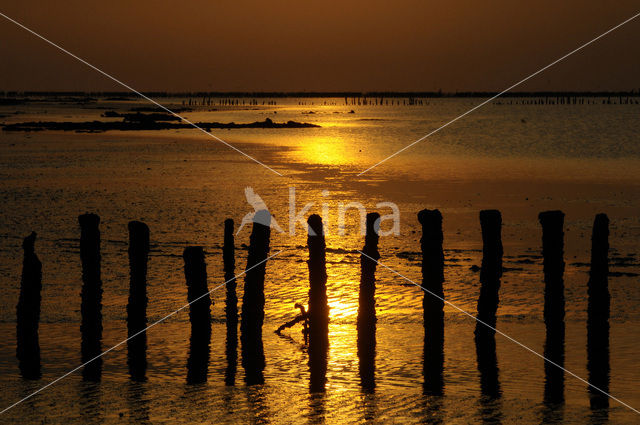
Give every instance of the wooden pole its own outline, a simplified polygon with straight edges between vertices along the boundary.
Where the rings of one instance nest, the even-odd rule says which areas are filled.
[[[491,327],[496,328],[496,316],[499,300],[500,279],[502,275],[502,261],[503,249],[501,239],[501,213],[496,210],[482,210],[480,214],[483,244],[483,255],[480,275],[481,287],[478,302],[478,310],[475,334],[475,338],[478,368],[480,372],[482,394],[495,399],[501,395],[495,343],[495,332]]]
[[[328,334],[329,310],[326,289],[327,278],[326,267],[326,246],[321,216],[313,214],[308,219],[308,240],[309,258],[308,262],[310,287],[309,292],[309,350],[310,388],[311,392],[325,392],[328,346]]]
[[[41,375],[40,350],[38,333],[40,313],[42,280],[42,265],[35,253],[36,232],[32,232],[30,236],[25,237],[22,245],[24,252],[22,273],[20,287],[20,293],[17,308],[17,349],[16,354],[18,359],[20,372],[24,379],[39,379]]]
[[[563,257],[564,243],[564,213],[560,211],[547,211],[539,214],[539,220],[542,227],[542,248],[545,289],[544,319],[546,330],[546,338],[544,351],[545,357],[564,368],[564,356],[565,324],[564,320],[565,310],[564,287],[563,275],[565,266]],[[548,362],[544,362],[545,378],[544,403],[549,406],[564,402],[564,370]]]
[[[211,315],[210,311],[211,301],[207,285],[207,275],[203,247],[186,247],[183,253],[185,275],[188,292],[188,300],[190,307],[189,313],[191,325],[190,351],[187,366],[188,370],[187,379],[188,384],[194,384],[206,382],[207,378],[210,348],[211,328]]]
[[[224,221],[224,240],[223,251],[224,277],[226,284],[225,315],[226,315],[226,345],[225,350],[227,361],[227,367],[225,371],[225,384],[230,386],[235,385],[235,379],[237,367],[237,336],[238,314],[236,289],[237,283],[235,276],[235,252],[234,229],[234,222],[231,218]]]
[[[605,392],[609,392],[610,369],[609,348],[609,334],[610,296],[608,288],[608,280],[609,220],[606,214],[597,214],[593,226],[590,277],[588,283],[588,308],[587,331],[587,366],[590,383]],[[609,397],[589,385],[591,408],[595,410],[608,409],[609,403]]]
[[[266,261],[269,250],[271,214],[266,210],[261,210],[255,213],[249,248],[245,277],[243,301],[241,313],[241,339],[242,363],[245,370],[245,381],[249,385],[264,383],[263,371],[265,366],[265,361],[262,340],[262,329],[264,318],[264,285],[266,270]]]
[[[81,228],[80,251],[82,266],[82,278],[83,282],[81,294],[81,314],[82,318],[81,327],[82,340],[81,347],[82,363],[92,360],[101,353],[102,323],[101,305],[102,296],[100,238],[99,224],[100,220],[99,216],[94,214],[84,214],[79,216],[79,223]],[[102,362],[102,356],[83,367],[83,378],[88,381],[97,381],[101,380]]]
[[[369,213],[366,217],[366,225],[365,244],[362,250],[361,261],[361,273],[357,322],[358,337],[357,341],[359,362],[359,371],[362,390],[366,392],[373,392],[375,388],[375,365],[376,331],[375,290],[375,276],[377,261],[380,257],[378,250],[380,215],[376,213]]]
[[[146,312],[148,300],[146,287],[147,283],[147,277],[148,257],[150,249],[150,235],[148,225],[138,221],[132,221],[128,223],[129,237],[129,247],[128,251],[130,270],[130,281],[129,296],[127,308],[127,328],[129,337],[135,336],[127,341],[128,351],[128,363],[130,378],[135,381],[145,381],[147,365],[146,356],[147,342],[146,331],[136,335],[136,334],[147,327],[147,317]]]
[[[443,393],[444,387],[443,375],[444,357],[444,293],[443,289],[444,275],[444,263],[442,217],[440,210],[430,210],[426,209],[419,212],[418,219],[422,227],[421,249],[422,253],[422,287],[425,291],[423,299],[424,347],[423,372],[424,378],[423,390],[425,394],[439,395]]]

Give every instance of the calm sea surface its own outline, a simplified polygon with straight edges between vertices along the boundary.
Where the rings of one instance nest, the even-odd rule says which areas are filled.
[[[129,380],[126,344],[104,355],[101,382],[84,382],[78,371],[0,416],[1,422],[50,423],[192,422],[315,423],[384,422],[498,422],[638,423],[638,414],[611,399],[608,408],[591,409],[587,384],[565,373],[564,404],[544,403],[544,360],[497,334],[498,396],[483,395],[474,342],[475,321],[449,305],[445,307],[444,387],[442,396],[423,395],[423,356],[422,291],[389,270],[378,267],[376,288],[377,336],[374,391],[362,390],[356,342],[356,321],[362,240],[357,209],[351,208],[340,223],[340,206],[357,201],[369,212],[392,213],[389,202],[398,206],[399,234],[380,238],[381,262],[416,283],[421,282],[418,210],[438,207],[444,217],[445,299],[475,316],[480,278],[471,266],[480,265],[482,244],[478,216],[481,209],[500,209],[503,220],[504,267],[496,328],[541,354],[545,350],[544,301],[539,211],[558,209],[565,211],[566,369],[587,380],[586,317],[591,228],[595,213],[606,212],[610,219],[610,393],[634,408],[640,408],[640,339],[640,104],[619,104],[620,99],[585,99],[585,104],[522,104],[534,99],[505,99],[481,108],[366,173],[361,172],[476,105],[483,99],[424,99],[420,104],[346,105],[344,99],[277,99],[276,105],[220,105],[219,98],[182,114],[191,121],[250,122],[262,120],[312,122],[321,128],[216,130],[212,133],[279,172],[280,177],[197,130],[90,133],[54,132],[0,133],[0,408],[5,408],[80,364],[80,298],[81,280],[78,215],[90,211],[101,216],[104,350],[127,338],[126,309],[129,286],[127,222],[140,219],[150,225],[152,246],[148,277],[149,323],[183,306],[188,301],[181,253],[186,246],[199,245],[205,248],[209,289],[224,283],[221,252],[224,219],[233,217],[237,228],[251,208],[244,193],[248,186],[263,199],[285,232],[272,231],[271,252],[283,251],[266,264],[264,346],[266,360],[265,385],[246,386],[240,360],[234,386],[226,386],[224,287],[213,292],[213,328],[207,383],[189,386],[186,381],[190,328],[186,309],[147,332],[147,382]],[[296,315],[295,302],[308,303],[306,229],[298,222],[290,232],[291,203],[297,214],[311,202],[303,217],[316,212],[327,217],[327,288],[330,310],[328,369],[325,393],[310,393],[308,356],[299,325],[278,336],[272,331]],[[37,231],[36,252],[44,266],[40,333],[42,379],[22,380],[15,355],[15,310],[19,292],[23,237]],[[100,100],[81,104],[48,100],[0,108],[0,122],[109,120],[99,116],[107,110],[123,111],[147,105],[139,100]],[[245,226],[236,237],[236,272],[244,270],[251,226]],[[182,107],[183,99],[161,99],[168,107]],[[243,278],[239,278],[238,295],[242,299]],[[392,228],[390,219],[382,223],[383,231]]]

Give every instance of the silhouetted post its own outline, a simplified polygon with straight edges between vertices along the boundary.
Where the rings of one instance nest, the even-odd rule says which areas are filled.
[[[313,214],[308,219],[308,240],[309,258],[308,262],[310,286],[309,293],[309,350],[310,392],[321,392],[325,390],[327,364],[329,310],[326,289],[327,276],[326,269],[326,247],[322,220],[319,215]]]
[[[565,265],[563,257],[564,241],[564,213],[560,211],[547,211],[539,214],[539,220],[542,227],[542,247],[545,288],[544,320],[546,329],[545,357],[560,366],[564,367],[565,313],[564,286],[563,276]],[[562,403],[564,399],[564,371],[551,363],[544,361],[545,381],[544,401],[546,405]]]
[[[146,353],[147,346],[146,331],[135,335],[147,327],[147,317],[146,312],[148,300],[146,287],[147,283],[147,275],[148,257],[150,249],[150,235],[148,225],[138,221],[132,221],[128,223],[129,237],[129,247],[128,251],[130,270],[130,281],[129,296],[127,308],[127,322],[128,338],[137,335],[127,341],[128,351],[128,363],[130,378],[135,381],[145,381],[147,368]]]
[[[237,284],[235,277],[235,252],[234,229],[234,222],[231,218],[224,221],[224,240],[223,251],[224,277],[226,284],[225,312],[226,316],[226,349],[227,367],[225,373],[225,385],[234,385],[237,366],[237,334],[238,314],[236,288]]]
[[[245,381],[250,385],[264,383],[263,371],[265,366],[265,361],[262,340],[262,327],[264,319],[264,285],[266,269],[266,262],[269,250],[271,214],[266,210],[257,211],[254,217],[246,268],[243,301],[241,315],[241,337],[242,363],[245,370]]]
[[[481,376],[481,390],[484,395],[491,397],[500,397],[496,351],[495,336],[496,316],[499,299],[500,280],[502,273],[502,263],[503,249],[501,239],[501,213],[496,210],[482,210],[480,214],[483,244],[483,255],[480,276],[481,285],[475,334],[475,338],[478,366]]]
[[[185,277],[188,290],[188,301],[191,305],[189,314],[191,326],[190,351],[187,366],[188,370],[187,377],[187,382],[191,384],[206,382],[207,377],[210,347],[211,329],[211,318],[210,307],[212,303],[210,297],[207,285],[207,275],[203,247],[186,247],[183,253]]]
[[[604,214],[598,214],[595,218],[593,228],[590,276],[588,284],[587,352],[587,365],[590,383],[602,391],[609,392],[609,375],[610,371],[609,354],[609,332],[610,298],[608,287],[608,254],[609,218]],[[589,386],[591,409],[606,409],[609,405],[609,398],[601,392]]]
[[[492,327],[496,326],[496,316],[499,300],[500,279],[502,274],[502,261],[503,249],[501,239],[501,216],[499,211],[495,210],[482,210],[480,214],[483,244],[483,252],[482,265],[480,274],[481,288],[480,296],[478,302],[478,319]],[[483,333],[490,335],[494,335],[495,331],[484,325],[477,323],[475,331],[476,335]]]
[[[359,370],[362,389],[366,392],[372,392],[375,388],[375,364],[376,330],[375,291],[375,276],[377,261],[380,257],[378,246],[380,222],[380,215],[376,213],[369,213],[366,217],[366,225],[365,244],[362,250],[361,261],[361,277],[360,281],[358,315],[357,319]]]
[[[102,322],[101,305],[102,296],[100,240],[99,224],[100,220],[99,216],[94,214],[84,214],[79,216],[79,223],[81,228],[80,251],[82,266],[82,276],[83,284],[81,294],[81,314],[82,318],[81,327],[82,340],[81,347],[81,355],[83,363],[93,359],[101,353]],[[101,377],[102,363],[102,356],[83,367],[83,379],[90,381],[99,381]]]
[[[16,353],[19,363],[20,373],[24,379],[39,379],[41,374],[40,351],[38,333],[40,313],[42,280],[42,265],[35,253],[36,232],[32,232],[30,236],[25,237],[22,245],[24,252],[19,300],[17,306],[17,349]]]
[[[424,377],[423,390],[425,394],[442,395],[444,387],[443,377],[444,355],[444,294],[443,290],[444,274],[444,265],[442,215],[439,210],[430,210],[426,209],[419,212],[418,219],[422,226],[421,248],[422,252],[422,287],[425,291],[423,300],[424,346],[423,373]]]

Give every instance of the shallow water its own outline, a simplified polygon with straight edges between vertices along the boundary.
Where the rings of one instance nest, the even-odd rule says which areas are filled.
[[[380,266],[377,275],[377,333],[375,391],[369,394],[361,390],[356,345],[359,257],[355,250],[363,247],[356,210],[349,210],[342,235],[338,226],[338,203],[360,202],[371,212],[378,202],[396,202],[400,210],[400,235],[380,238],[381,262],[419,284],[420,280],[420,229],[415,215],[423,208],[438,208],[443,212],[445,240],[445,298],[474,315],[479,291],[479,275],[469,267],[480,264],[482,246],[478,214],[481,209],[496,208],[502,211],[505,272],[500,292],[497,328],[542,354],[544,341],[541,233],[536,216],[542,210],[561,209],[565,212],[566,368],[586,380],[586,306],[591,227],[595,213],[606,212],[611,220],[611,278],[610,393],[634,407],[640,406],[640,373],[636,367],[637,333],[640,328],[640,253],[639,156],[640,105],[524,105],[490,104],[361,177],[356,174],[482,100],[478,99],[440,99],[421,106],[352,106],[339,99],[278,99],[278,106],[244,108],[215,106],[184,114],[191,120],[250,122],[265,119],[307,121],[323,125],[320,129],[224,130],[214,133],[285,175],[281,178],[195,130],[90,134],[58,133],[0,134],[0,235],[0,373],[2,406],[10,404],[80,364],[80,273],[78,214],[93,211],[102,217],[103,349],[126,338],[126,307],[128,292],[127,221],[144,220],[151,229],[152,252],[149,267],[149,322],[156,320],[187,303],[181,252],[188,244],[205,246],[210,288],[223,283],[221,249],[224,218],[233,218],[237,225],[250,209],[243,190],[250,185],[265,201],[283,228],[288,229],[289,187],[295,187],[297,212],[307,202],[316,202],[307,214],[328,211],[328,294],[331,310],[329,362],[325,394],[310,394],[308,361],[299,325],[280,337],[270,332],[295,315],[294,302],[306,303],[308,285],[305,229],[298,223],[295,235],[272,233],[271,253],[283,250],[267,266],[264,342],[267,365],[264,385],[245,386],[240,363],[234,387],[225,387],[224,288],[212,293],[214,324],[207,384],[186,385],[186,369],[190,331],[186,310],[148,331],[148,382],[129,382],[125,346],[105,355],[101,383],[83,382],[80,373],[68,377],[5,414],[8,421],[94,422],[147,421],[360,422],[421,422],[427,420],[466,423],[482,420],[541,422],[562,419],[573,424],[608,417],[612,423],[633,423],[636,414],[612,400],[609,409],[590,411],[586,384],[566,374],[564,406],[545,406],[543,361],[512,342],[496,336],[501,396],[492,400],[482,395],[473,339],[474,320],[446,305],[444,396],[425,396],[422,392],[422,291]],[[15,356],[15,306],[18,300],[23,237],[37,231],[36,251],[44,265],[40,337],[43,378],[34,382],[21,379]],[[141,103],[131,101],[78,105],[38,104],[19,106],[23,112],[4,121],[97,119],[107,106],[123,110]],[[244,228],[236,238],[237,272],[244,270],[250,228]]]

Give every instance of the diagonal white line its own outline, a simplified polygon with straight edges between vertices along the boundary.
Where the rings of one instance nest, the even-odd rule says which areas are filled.
[[[94,361],[120,346],[151,328],[171,317],[197,301],[208,295],[232,281],[245,274],[249,271],[279,254],[285,250],[280,250],[263,260],[223,283],[217,286],[188,303],[160,319],[143,329],[139,331],[106,350],[100,354],[52,381],[18,401],[0,411],[0,415],[4,414],[4,413],[44,390],[77,371],[88,364]]]
[[[265,164],[213,134],[205,130],[194,123],[140,92],[118,79],[88,62],[31,29],[1,12],[0,13],[1,16],[56,48],[96,71],[113,81],[155,105],[174,116],[184,121],[193,127],[253,161],[261,165],[270,171],[282,177],[283,175]]]
[[[447,304],[464,314],[516,344],[535,355],[552,365],[556,366],[565,372],[586,384],[590,387],[596,390],[626,407],[640,415],[640,411],[634,408],[628,404],[590,383],[586,380],[549,359],[510,336],[481,320],[454,304],[440,296],[418,284],[405,276],[386,265],[381,263],[377,260],[361,251],[357,251],[362,255],[366,257],[400,277]]]
[[[624,25],[640,16],[640,13],[638,13],[589,41],[585,43],[568,53],[535,72],[526,77],[495,95],[472,108],[422,137],[399,150],[358,174],[356,176],[360,176],[420,142],[481,107],[494,100],[500,96],[518,86],[537,75],[586,47]]]

